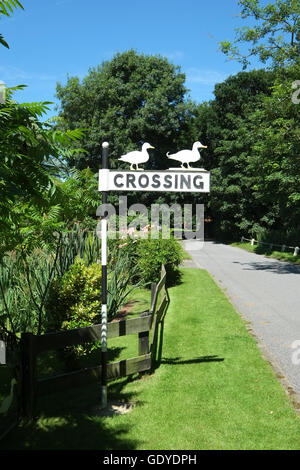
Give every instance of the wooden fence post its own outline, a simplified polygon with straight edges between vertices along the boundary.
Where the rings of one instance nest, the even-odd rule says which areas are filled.
[[[138,334],[139,342],[139,347],[138,354],[139,356],[144,355],[149,353],[149,329],[148,331],[142,332]]]
[[[154,298],[155,296],[156,287],[156,283],[152,282],[151,285],[151,302],[150,304],[152,308]]]
[[[148,331],[143,331],[139,333],[138,334],[138,354],[139,356],[144,355],[149,353],[149,331],[151,330],[146,330]],[[141,313],[140,317],[149,316],[149,311],[144,311],[146,312]]]
[[[36,401],[36,356],[34,344],[34,335],[31,333],[23,333],[21,338],[22,358],[21,386],[22,413],[22,417],[26,419],[30,420],[34,417]]]

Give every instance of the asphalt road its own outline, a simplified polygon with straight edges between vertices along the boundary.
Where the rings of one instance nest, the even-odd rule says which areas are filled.
[[[257,255],[238,248],[212,242],[205,242],[203,246],[198,240],[185,241],[185,249],[191,255],[196,266],[207,270],[224,290],[234,306],[246,320],[250,321],[252,329],[260,341],[264,345],[275,365],[279,366],[287,380],[296,392],[300,396],[300,266],[267,258],[261,255]]]

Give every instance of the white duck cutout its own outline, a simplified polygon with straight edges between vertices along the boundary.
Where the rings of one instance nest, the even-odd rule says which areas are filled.
[[[207,148],[208,147],[203,145],[198,141],[193,144],[192,150],[187,150],[187,149],[179,151],[177,153],[169,155],[169,152],[166,154],[169,159],[177,160],[177,161],[181,162],[181,168],[185,169],[194,170],[196,169],[192,168],[188,165],[192,162],[197,162],[200,158],[200,154],[198,150],[203,148]],[[187,166],[186,168],[184,165],[185,163]],[[199,170],[198,168],[195,170]]]
[[[120,157],[119,160],[125,162],[130,163],[130,170],[134,170],[133,165],[136,165],[136,170],[144,170],[137,165],[147,162],[149,159],[148,149],[152,149],[156,148],[152,146],[147,142],[142,145],[142,150],[140,151],[132,151]]]
[[[13,378],[11,382],[10,394],[4,399],[1,405],[0,409],[0,413],[2,414],[6,414],[8,411],[13,401],[13,393],[14,385],[18,384],[17,383],[16,379]]]

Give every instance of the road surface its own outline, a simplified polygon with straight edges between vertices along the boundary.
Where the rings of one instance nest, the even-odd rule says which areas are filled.
[[[185,250],[191,255],[196,266],[207,270],[224,290],[234,306],[246,320],[250,321],[254,332],[264,346],[273,360],[272,362],[280,368],[291,386],[300,396],[300,267],[290,263],[282,262],[249,252],[238,248],[212,242],[205,242],[204,246],[197,240],[185,241]]]

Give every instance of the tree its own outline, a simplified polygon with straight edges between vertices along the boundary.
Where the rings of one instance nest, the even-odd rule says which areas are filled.
[[[22,5],[19,1],[20,0],[0,0],[0,17],[4,15],[9,17],[13,11],[14,9],[19,8],[24,9]],[[9,48],[9,46],[2,35],[0,33],[0,44],[7,48]]]
[[[272,94],[264,99],[262,106],[253,113],[250,118],[252,123],[253,132],[256,137],[253,144],[252,157],[248,164],[248,173],[255,175],[255,182],[253,186],[253,190],[258,201],[263,201],[273,215],[268,219],[264,214],[261,220],[257,220],[254,228],[257,235],[264,229],[280,231],[285,234],[284,240],[290,243],[294,243],[299,239],[300,221],[300,134],[299,128],[300,118],[300,106],[294,104],[291,98],[291,84],[296,76],[300,76],[300,65],[296,65],[285,69],[285,76],[277,78],[272,89]]]
[[[193,106],[186,97],[187,90],[184,85],[185,75],[176,67],[160,56],[143,55],[131,50],[116,54],[112,60],[104,62],[101,66],[90,69],[88,75],[80,82],[79,77],[70,77],[64,87],[58,83],[57,88],[57,96],[61,102],[61,109],[59,114],[66,126],[72,129],[79,127],[89,129],[80,144],[87,152],[79,156],[78,160],[71,159],[69,164],[81,169],[89,166],[96,171],[101,164],[100,156],[102,151],[101,145],[104,140],[112,143],[110,151],[110,167],[120,166],[115,159],[128,151],[140,148],[143,142],[148,142],[159,150],[162,155],[178,147],[177,140],[181,132],[188,126],[193,114]],[[166,157],[158,162],[158,154],[154,150],[148,163],[151,168],[164,167],[168,164]]]
[[[242,72],[230,77],[222,83],[215,85],[215,99],[208,103],[199,105],[199,113],[196,119],[196,126],[209,146],[204,157],[204,167],[211,170],[211,193],[206,199],[206,213],[213,217],[218,235],[229,238],[238,236],[247,233],[261,213],[265,214],[265,208],[254,200],[253,187],[257,174],[247,172],[248,160],[252,154],[252,146],[256,139],[256,135],[249,123],[249,117],[255,111],[261,107],[265,97],[271,94],[274,81],[274,72],[262,70],[255,70],[250,72]]]
[[[220,47],[223,53],[231,59],[237,60],[242,64],[244,69],[250,64],[250,57],[257,56],[264,64],[270,59],[273,66],[278,66],[282,67],[299,61],[300,53],[300,0],[276,0],[262,7],[261,0],[239,0],[238,3],[241,8],[240,18],[245,19],[249,19],[256,20],[254,26],[246,26],[242,28],[237,28],[234,42],[227,40],[220,42]],[[243,54],[240,49],[239,44],[249,45],[248,53]]]
[[[263,236],[268,237],[271,231],[282,232],[277,236],[293,245],[299,237],[294,234],[299,233],[300,199],[300,162],[299,158],[300,144],[299,126],[300,116],[300,107],[292,102],[291,95],[291,84],[300,71],[300,66],[297,64],[284,70],[284,75],[265,70],[242,72],[215,87],[216,98],[202,109],[202,131],[210,145],[212,154],[209,158],[212,162],[211,171],[211,192],[207,201],[208,208],[216,224],[219,236],[228,239],[236,239],[243,235]]]
[[[58,212],[57,203],[53,204],[53,200],[57,186],[56,181],[57,169],[53,162],[53,157],[70,157],[77,149],[70,148],[72,144],[82,137],[83,130],[63,131],[54,130],[54,125],[40,120],[47,109],[47,102],[37,103],[25,103],[19,104],[12,99],[13,90],[25,88],[22,85],[12,89],[8,89],[5,104],[0,104],[0,205],[0,254],[15,247],[16,243],[21,240],[23,235],[30,232],[30,219],[37,226],[42,226],[41,221],[50,217],[53,221]],[[25,231],[22,235],[22,226]],[[51,205],[57,206],[51,209]],[[40,219],[36,220],[39,214]]]
[[[297,240],[299,232],[300,198],[299,178],[300,174],[299,158],[300,142],[299,131],[300,109],[297,105],[298,92],[292,93],[300,73],[300,0],[277,0],[264,6],[259,0],[240,0],[241,18],[254,20],[254,26],[238,28],[235,42],[226,41],[220,42],[222,51],[231,58],[240,61],[245,69],[250,62],[251,57],[258,57],[263,63],[270,62],[272,73],[262,72],[257,84],[260,89],[251,106],[242,103],[244,93],[242,89],[239,95],[232,95],[229,91],[219,105],[218,88],[216,88],[216,100],[212,105],[220,121],[221,135],[219,146],[214,147],[214,157],[220,163],[212,171],[213,188],[211,206],[218,217],[219,227],[224,232],[235,238],[245,233],[266,238],[275,236],[292,244]],[[241,45],[250,45],[248,53],[243,54],[239,47]],[[241,109],[236,108],[236,103],[241,103]],[[224,87],[221,83],[219,90]]]

